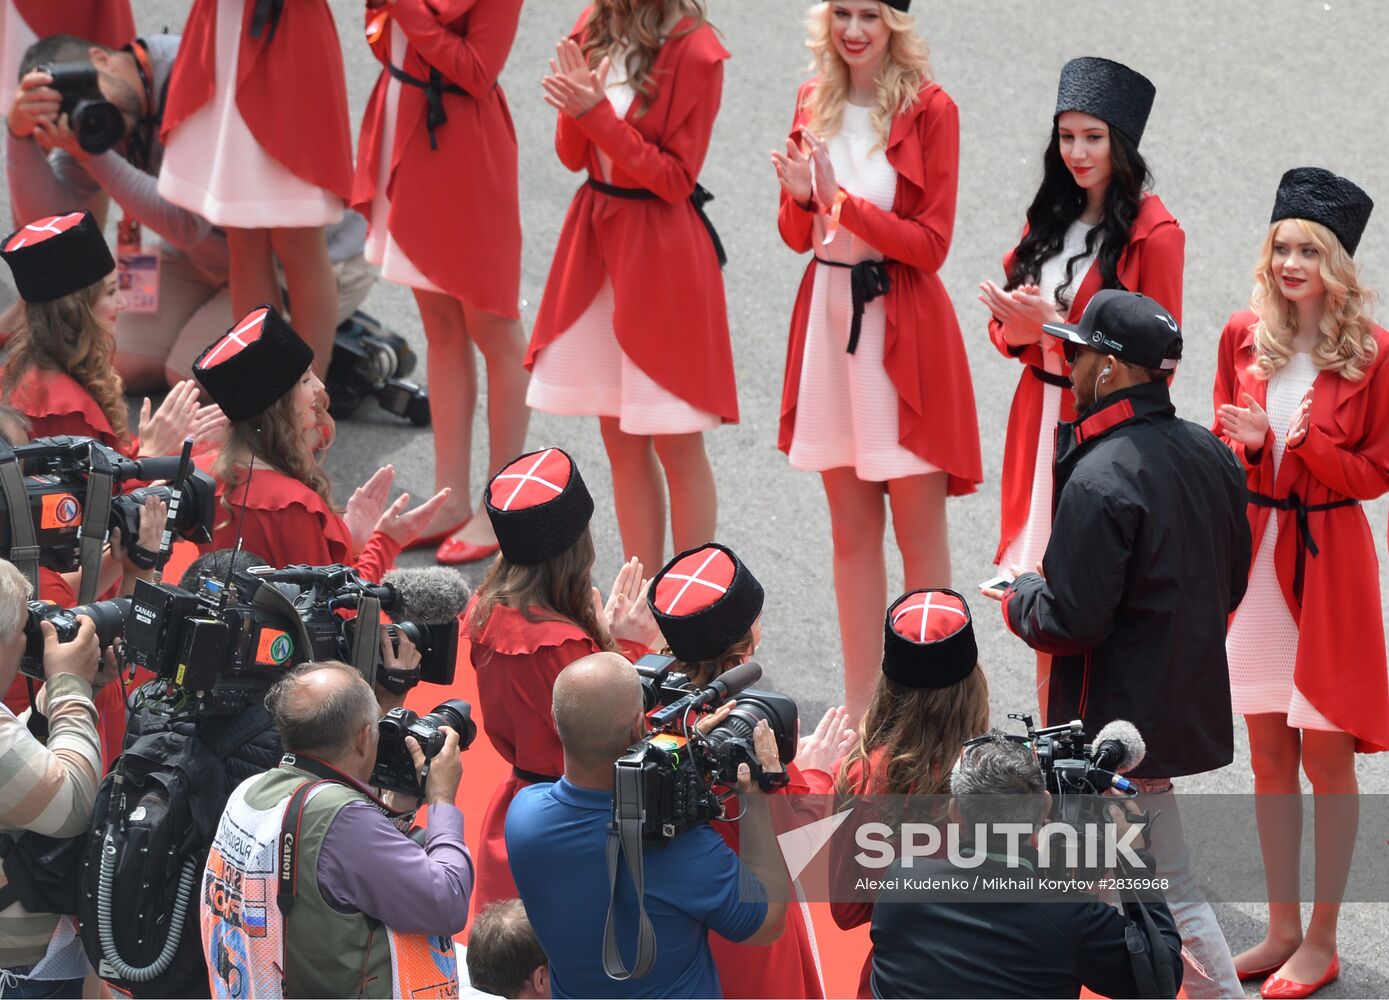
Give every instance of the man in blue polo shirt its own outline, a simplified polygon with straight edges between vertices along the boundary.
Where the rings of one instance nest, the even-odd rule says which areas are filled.
[[[565,755],[564,775],[558,783],[526,787],[513,800],[506,819],[507,850],[512,873],[531,922],[548,958],[554,997],[634,996],[715,997],[723,995],[707,939],[710,929],[733,941],[762,945],[776,940],[784,926],[786,873],[765,810],[748,809],[741,834],[747,866],[707,824],[686,829],[664,848],[646,845],[644,906],[654,928],[657,951],[651,971],[642,978],[619,981],[605,975],[602,946],[609,896],[607,847],[612,808],[614,762],[644,734],[642,692],[634,667],[617,653],[600,653],[580,659],[561,672],[554,689],[554,717]],[[626,968],[633,964],[638,921],[635,891],[625,865],[619,863],[616,936]],[[782,769],[769,730],[754,735],[764,770]],[[758,795],[757,785],[743,777],[738,786],[742,795]],[[776,886],[783,901],[769,900],[766,885]]]

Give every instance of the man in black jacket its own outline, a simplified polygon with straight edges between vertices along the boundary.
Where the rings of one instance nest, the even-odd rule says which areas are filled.
[[[1230,450],[1205,428],[1176,417],[1167,384],[1181,357],[1182,337],[1176,320],[1153,299],[1119,289],[1095,294],[1078,325],[1046,324],[1043,330],[1061,339],[1071,365],[1077,420],[1057,425],[1054,525],[1040,573],[1023,573],[1003,591],[985,592],[1002,600],[1006,626],[1031,647],[1053,655],[1047,718],[1053,724],[1080,718],[1091,735],[1116,718],[1133,722],[1147,743],[1147,756],[1130,774],[1147,794],[1146,810],[1167,815],[1155,827],[1153,848],[1164,874],[1194,883],[1177,889],[1184,900],[1198,899],[1169,779],[1222,767],[1233,758],[1233,733],[1225,642],[1227,619],[1244,593],[1251,554],[1245,475]],[[1187,988],[1190,997],[1238,995],[1239,987],[1225,943],[1208,905],[1187,903],[1173,908],[1187,948],[1205,970],[1188,965]]]

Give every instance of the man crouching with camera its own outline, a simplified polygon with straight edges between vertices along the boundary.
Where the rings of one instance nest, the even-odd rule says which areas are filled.
[[[273,688],[265,700],[287,753],[277,768],[245,781],[232,793],[209,855],[200,903],[202,928],[214,996],[457,996],[458,980],[452,936],[465,926],[475,872],[463,839],[463,817],[454,804],[462,773],[458,732],[443,726],[444,745],[431,760],[422,785],[430,809],[428,834],[423,848],[399,829],[406,817],[376,796],[369,786],[378,757],[380,704],[361,674],[343,663],[328,661],[298,666]],[[412,736],[404,742],[420,769],[426,757]]]
[[[778,938],[784,925],[788,879],[759,787],[742,764],[737,785],[742,801],[742,861],[705,822],[689,826],[663,847],[651,847],[640,853],[643,890],[639,901],[626,865],[609,852],[609,825],[613,815],[614,763],[646,735],[642,686],[632,665],[617,653],[598,653],[575,661],[559,674],[553,690],[553,714],[565,757],[561,781],[524,788],[513,800],[506,819],[506,843],[511,870],[528,915],[549,961],[552,996],[623,996],[722,997],[708,938],[710,929],[732,941],[767,945]],[[764,719],[754,731],[755,753],[765,773],[782,771],[774,736]],[[621,979],[606,971],[617,958],[624,969],[645,964],[638,938],[649,948],[654,944],[654,960],[645,976]],[[617,874],[612,942],[618,955],[604,956],[605,920],[609,913],[609,864]],[[722,722],[723,711],[707,717],[706,725]]]

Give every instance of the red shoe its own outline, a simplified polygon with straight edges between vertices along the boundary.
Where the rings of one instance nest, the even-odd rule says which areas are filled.
[[[1236,970],[1237,976],[1240,981],[1244,981],[1268,978],[1282,966],[1283,961],[1263,967],[1247,969],[1242,969],[1236,965]]]
[[[444,565],[460,565],[478,562],[490,558],[499,551],[499,544],[495,542],[488,544],[478,544],[448,537],[436,550],[435,558],[438,563]]]
[[[446,541],[455,533],[463,528],[471,519],[471,514],[453,526],[444,530],[427,535],[419,536],[407,545],[403,546],[402,551],[408,551],[426,548],[435,547]]]
[[[1318,981],[1312,984],[1305,984],[1273,975],[1266,980],[1260,990],[1260,995],[1267,1000],[1303,1000],[1337,979],[1340,973],[1339,954],[1334,954],[1326,971]]]

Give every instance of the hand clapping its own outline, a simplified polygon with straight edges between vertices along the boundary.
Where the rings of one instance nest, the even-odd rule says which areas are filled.
[[[573,118],[581,117],[606,99],[606,85],[611,66],[609,58],[604,57],[596,70],[590,69],[578,44],[573,39],[564,39],[556,44],[556,56],[549,61],[550,73],[542,78],[544,98],[551,106]]]

